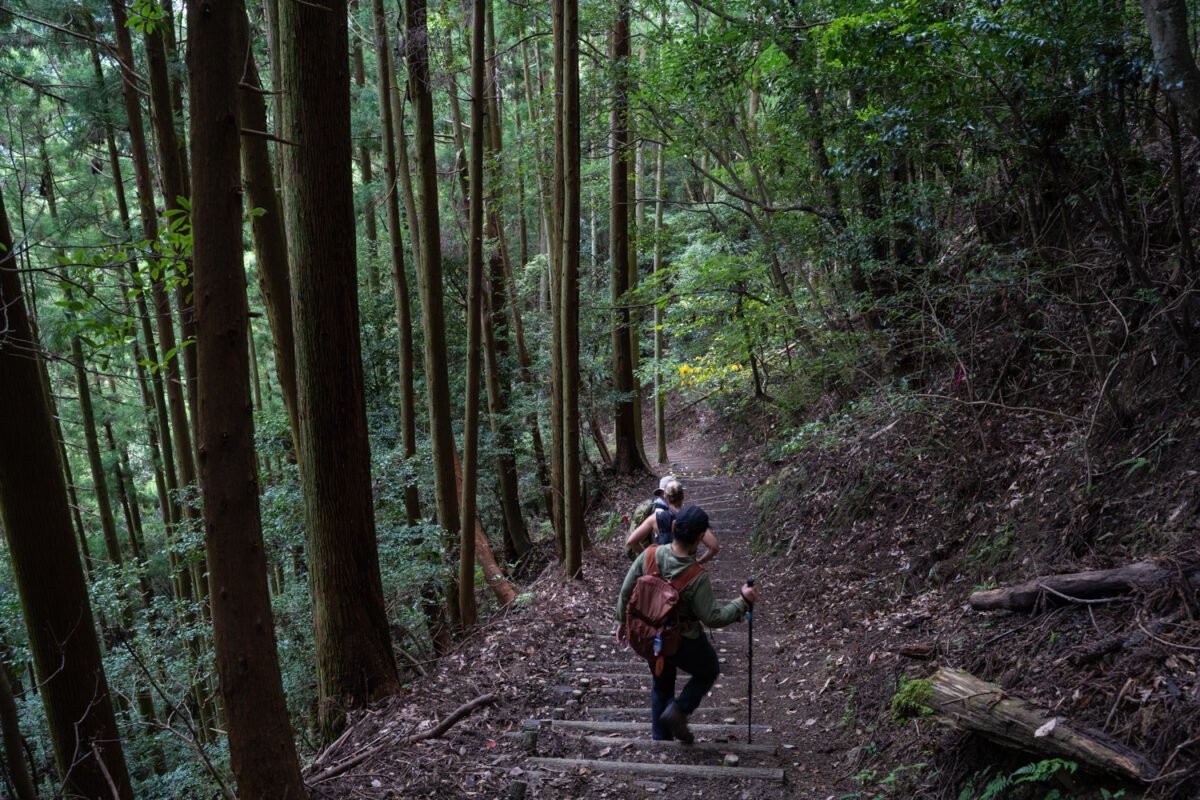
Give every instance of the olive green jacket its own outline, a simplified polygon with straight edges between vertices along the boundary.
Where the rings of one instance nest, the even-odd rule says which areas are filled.
[[[688,620],[683,635],[689,638],[698,638],[702,631],[698,622],[713,628],[721,628],[742,620],[748,605],[742,596],[722,606],[715,599],[708,572],[703,572],[682,591],[678,607],[683,618]],[[669,580],[683,573],[696,559],[692,556],[678,556],[668,544],[657,547],[656,554],[659,572],[664,579]],[[616,609],[616,621],[622,625],[625,620],[625,609],[637,580],[645,574],[645,554],[636,559],[629,569],[622,586]]]

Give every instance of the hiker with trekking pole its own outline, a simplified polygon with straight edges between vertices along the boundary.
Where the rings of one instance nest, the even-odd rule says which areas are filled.
[[[654,740],[676,740],[690,745],[694,740],[687,721],[714,684],[720,672],[718,657],[702,626],[721,628],[740,621],[758,597],[752,582],[742,586],[739,597],[723,605],[716,601],[709,576],[694,556],[709,525],[708,514],[696,505],[682,507],[675,519],[674,539],[667,545],[653,545],[632,563],[623,583],[617,605],[618,638],[647,660],[653,680],[651,695],[651,725]],[[677,697],[675,691],[677,670],[690,674],[689,680]]]

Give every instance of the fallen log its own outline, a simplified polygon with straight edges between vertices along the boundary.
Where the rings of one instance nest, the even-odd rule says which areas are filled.
[[[1054,715],[1026,701],[1008,696],[1001,687],[977,678],[962,670],[942,668],[932,676],[933,699],[931,704],[936,718],[952,727],[971,731],[1002,744],[1037,754],[1067,758],[1093,770],[1146,782],[1158,775],[1158,768],[1141,754],[1098,731]]]
[[[1002,610],[1027,611],[1033,609],[1044,598],[1056,601],[1087,603],[1091,604],[1111,601],[1126,593],[1161,585],[1183,574],[1195,586],[1200,584],[1200,565],[1191,565],[1181,570],[1173,566],[1161,566],[1152,561],[1144,561],[1113,569],[1044,576],[1013,587],[973,592],[969,598],[969,603],[974,610]]]

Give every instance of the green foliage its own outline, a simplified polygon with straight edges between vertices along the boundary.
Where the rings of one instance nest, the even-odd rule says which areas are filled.
[[[905,724],[910,721],[930,715],[934,712],[932,705],[934,694],[932,683],[929,679],[914,679],[902,674],[899,679],[897,691],[893,696],[891,706],[893,721],[899,724]]]
[[[1029,797],[1028,789],[1034,784],[1042,784],[1051,780],[1060,773],[1075,774],[1078,765],[1075,761],[1053,758],[1031,763],[1017,769],[1009,774],[993,774],[981,790],[976,790],[971,784],[961,790],[958,796],[959,800],[1001,800],[1007,797]],[[1065,800],[1066,796],[1058,789],[1051,789],[1045,794],[1039,796],[1045,800]],[[1104,790],[1104,798],[1124,796],[1124,789],[1115,794]],[[1015,788],[1024,786],[1024,789]]]
[[[887,800],[914,796],[921,774],[929,768],[924,762],[902,765],[891,770],[881,778],[878,769],[864,769],[853,776],[855,783],[860,784],[864,789],[853,793],[840,795],[835,800]]]
[[[607,541],[615,536],[624,534],[624,527],[622,524],[622,514],[613,511],[605,520],[602,524],[597,535],[598,541],[603,542]]]
[[[134,0],[131,10],[126,23],[127,27],[140,33],[149,33],[160,29],[163,25],[168,23],[169,17],[167,10],[155,0]]]
[[[977,567],[989,566],[993,567],[1004,562],[1010,558],[1017,545],[1017,536],[1018,532],[1015,526],[1011,524],[1003,524],[996,527],[991,535],[981,534],[977,535],[967,548],[965,555],[967,563]]]

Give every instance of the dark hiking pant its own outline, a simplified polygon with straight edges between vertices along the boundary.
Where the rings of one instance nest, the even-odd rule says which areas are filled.
[[[692,714],[715,683],[720,671],[718,657],[703,630],[698,638],[682,638],[679,649],[674,656],[665,657],[661,675],[654,675],[654,660],[648,661],[653,680],[651,695],[651,716],[654,740],[671,740],[674,736],[659,722],[659,718],[672,701],[683,713]],[[691,676],[679,696],[675,696],[677,670],[682,670]]]

